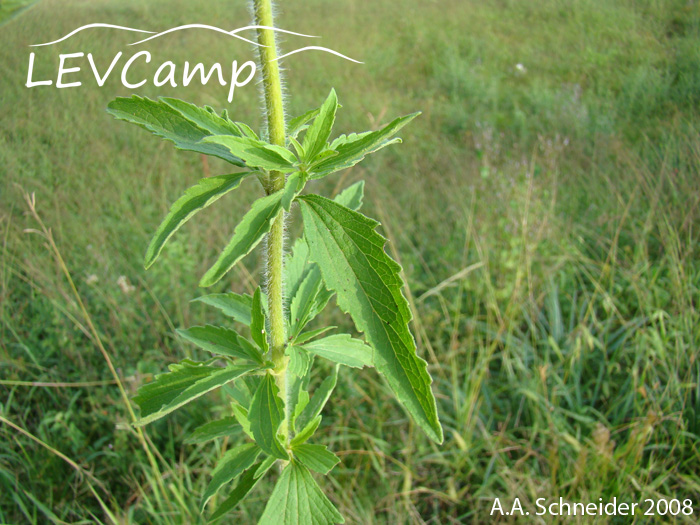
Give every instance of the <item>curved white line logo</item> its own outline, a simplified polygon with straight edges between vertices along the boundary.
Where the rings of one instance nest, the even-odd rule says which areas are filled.
[[[137,45],[144,43],[168,34],[187,29],[202,29],[228,35],[259,47],[266,47],[261,44],[237,34],[248,30],[267,29],[278,32],[308,38],[318,38],[317,36],[309,35],[278,28],[256,25],[251,25],[239,28],[231,31],[227,31],[218,27],[204,24],[192,24],[184,25],[169,29],[158,33],[151,31],[104,23],[95,23],[82,26],[76,29],[64,36],[56,40],[44,43],[30,45],[29,47],[40,47],[52,45],[66,40],[78,33],[86,29],[99,28],[107,28],[140,33],[152,35],[145,38],[129,44],[130,46]],[[287,53],[277,58],[277,60],[305,51],[314,50],[326,52],[352,62],[362,64],[362,62],[358,61],[331,49],[320,46],[307,46]]]

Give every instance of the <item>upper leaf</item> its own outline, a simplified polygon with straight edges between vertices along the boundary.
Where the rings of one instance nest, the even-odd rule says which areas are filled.
[[[321,178],[333,172],[351,167],[361,161],[366,156],[390,144],[400,141],[400,139],[391,139],[392,136],[421,113],[418,112],[396,119],[382,129],[369,133],[356,135],[352,141],[349,137],[334,148],[339,154],[322,160],[309,168],[311,179]]]
[[[361,368],[365,366],[373,367],[372,358],[372,348],[366,345],[362,340],[352,338],[349,334],[337,334],[303,344],[302,347],[308,351],[319,356],[350,367]]]
[[[297,160],[293,153],[285,148],[247,137],[239,137],[228,135],[215,135],[202,138],[204,143],[220,145],[225,148],[233,155],[243,160],[247,166],[260,168],[266,170],[273,170],[285,172],[295,171],[294,166]]]
[[[251,172],[244,172],[201,179],[196,185],[189,188],[171,207],[169,212],[158,228],[149,245],[145,255],[145,267],[149,268],[155,261],[166,243],[175,232],[196,213],[208,206],[230,191],[237,188],[241,181]]]
[[[363,202],[365,181],[361,180],[351,185],[334,197],[334,201],[341,205],[356,211],[360,209]]]
[[[374,349],[374,363],[377,369],[386,379],[399,400],[430,438],[439,443],[443,441],[442,429],[438,419],[436,405],[430,386],[431,382],[426,362],[417,356],[415,342],[408,326],[412,315],[401,290],[403,283],[400,276],[400,266],[384,252],[385,239],[374,230],[379,223],[319,195],[307,195],[300,198],[305,234],[310,250],[310,258],[319,265],[326,287],[336,292],[338,305],[351,315],[359,331],[364,332],[368,342]]]
[[[322,445],[304,444],[299,444],[293,448],[294,457],[310,469],[326,476],[340,460],[336,455],[328,450],[326,446]]]
[[[160,418],[214,389],[258,368],[259,365],[230,365],[224,368],[208,366],[185,360],[179,364],[170,366],[171,372],[156,376],[156,380],[140,388],[138,394],[133,400],[141,407],[141,419],[134,424],[138,426],[142,426]]]
[[[274,463],[266,460],[257,463],[243,473],[235,489],[231,492],[227,498],[217,509],[210,518],[210,522],[215,521],[237,506],[255,486]]]
[[[207,287],[216,283],[241,259],[256,247],[266,234],[270,231],[272,223],[282,207],[282,199],[285,195],[285,189],[256,200],[251,208],[236,227],[232,239],[223,251],[214,265],[208,270],[199,283],[203,287]]]
[[[254,293],[251,311],[251,322],[250,326],[251,330],[251,336],[263,353],[267,353],[269,348],[268,345],[266,330],[266,318],[263,310],[261,298],[261,290],[259,286]]]
[[[213,294],[202,296],[192,300],[198,301],[214,307],[220,310],[226,315],[243,324],[250,326],[251,320],[252,296],[245,294],[237,294],[229,291],[229,293]]]
[[[294,438],[291,440],[290,444],[292,448],[302,444],[308,440],[315,433],[319,426],[323,417],[319,415],[313,419],[303,428],[299,432],[295,434]]]
[[[304,152],[304,161],[307,162],[315,158],[326,146],[335,120],[335,116],[338,104],[337,101],[337,96],[334,89],[331,90],[314,121],[309,127],[306,132],[302,145]]]
[[[213,135],[232,135],[237,136],[241,134],[240,129],[237,125],[226,117],[217,115],[215,111],[209,106],[201,107],[192,104],[179,99],[167,97],[160,97],[159,100],[166,103],[172,108],[178,111],[186,118],[208,132]]]
[[[205,350],[216,354],[245,359],[255,362],[261,365],[264,363],[262,354],[250,343],[234,331],[223,327],[208,325],[204,326],[197,326],[186,329],[178,329],[177,334]]]
[[[207,503],[219,490],[222,486],[236,478],[252,465],[262,450],[256,444],[248,443],[227,451],[219,461],[216,467],[212,472],[212,479],[202,496],[201,509],[204,509]]]
[[[189,118],[180,111],[171,105],[174,99],[168,99],[170,103],[162,99],[155,101],[135,95],[129,98],[118,98],[109,103],[106,111],[118,119],[134,123],[165,139],[173,142],[178,149],[192,151],[218,157],[240,167],[245,167],[245,163],[226,148],[221,145],[200,142],[204,138],[214,133],[209,129],[216,129],[218,133],[241,134],[236,128],[229,128],[226,120],[212,113],[203,116],[200,108],[185,102],[180,101],[179,107],[188,109]],[[210,120],[210,125],[202,127],[202,122],[205,117]],[[192,120],[196,114],[196,119],[200,124]]]
[[[236,418],[232,417],[226,417],[221,419],[208,422],[196,428],[184,441],[184,443],[195,444],[206,442],[221,437],[230,436],[234,434],[239,430]]]
[[[338,366],[335,366],[331,375],[327,376],[315,390],[313,395],[303,409],[295,419],[294,423],[295,429],[303,429],[315,418],[320,415],[331,394],[337,383],[338,370]]]
[[[281,475],[268,501],[264,512],[257,525],[324,525],[340,523],[344,523],[344,519],[327,497],[323,493],[307,468],[303,465],[292,462],[287,465]]]
[[[271,374],[267,373],[263,378],[252,400],[248,416],[255,441],[265,452],[277,458],[288,459],[288,454],[280,442],[277,433],[284,416],[284,405],[278,394],[279,390]]]

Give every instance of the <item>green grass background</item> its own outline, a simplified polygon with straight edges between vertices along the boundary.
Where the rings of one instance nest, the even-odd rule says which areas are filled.
[[[675,0],[402,1],[312,0],[279,5],[278,26],[324,37],[315,42],[366,62],[361,67],[324,53],[306,52],[284,61],[289,115],[318,106],[332,86],[340,93],[337,133],[372,129],[398,115],[422,109],[423,115],[402,133],[404,144],[384,150],[356,168],[319,182],[314,189],[329,195],[359,179],[367,180],[365,212],[379,219],[390,251],[404,266],[420,354],[428,361],[446,438],[443,446],[433,445],[413,426],[374,371],[342,370],[337,391],[327,407],[318,437],[343,459],[322,486],[350,523],[477,523],[526,521],[488,516],[495,496],[508,508],[519,497],[525,511],[535,512],[534,499],[563,497],[569,501],[691,499],[694,513],[676,520],[695,524],[700,508],[699,258],[700,196],[700,8],[698,2]],[[83,59],[80,89],[25,88],[30,44],[53,40],[86,23],[105,22],[154,30],[200,22],[230,29],[250,23],[245,1],[226,1],[46,0],[0,28],[0,416],[49,445],[50,450],[5,423],[0,424],[0,523],[109,523],[90,486],[120,523],[201,523],[198,502],[217,457],[242,439],[239,432],[222,441],[188,446],[182,439],[197,425],[228,413],[226,395],[218,392],[146,428],[163,471],[161,494],[103,358],[54,255],[39,235],[22,193],[34,193],[39,216],[50,229],[81,296],[130,395],[170,363],[202,354],[175,337],[174,328],[223,320],[191,299],[203,293],[196,284],[259,189],[249,183],[185,226],[150,272],[140,265],[146,244],[172,201],[203,175],[225,173],[225,163],[178,151],[140,129],[115,121],[103,111],[112,98],[131,94],[119,83],[120,66],[100,89]],[[248,45],[211,33],[190,30],[148,43],[154,60],[133,69],[151,78],[161,62],[241,62],[253,56]],[[51,48],[38,48],[34,79],[55,78],[59,53],[92,52],[102,72],[119,50],[131,57],[129,34],[93,29]],[[151,81],[136,93],[148,96],[169,95],[227,110],[237,119],[260,126],[259,97],[253,84],[238,90],[227,105],[227,89],[217,85],[155,88]],[[252,255],[215,290],[251,291],[261,276],[261,262]],[[253,523],[271,488],[272,477],[226,522]],[[349,320],[329,308],[318,322],[350,328]],[[280,41],[285,52],[310,43],[289,35]],[[94,475],[93,479],[78,475],[57,450]],[[631,518],[604,518],[599,523],[629,523]],[[106,382],[97,386],[71,386],[84,381]],[[134,288],[118,286],[120,275]],[[289,234],[299,233],[298,216]]]

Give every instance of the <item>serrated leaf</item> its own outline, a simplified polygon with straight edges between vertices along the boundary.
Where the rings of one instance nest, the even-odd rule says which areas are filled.
[[[358,181],[350,186],[334,197],[334,201],[343,206],[356,211],[360,209],[363,202],[365,182],[363,181]]]
[[[287,126],[287,130],[286,135],[289,138],[296,138],[297,136],[302,130],[307,128],[306,124],[315,117],[319,114],[320,108],[315,108],[317,109],[310,110],[301,115],[290,120]]]
[[[295,137],[288,137],[288,139],[290,143],[294,148],[296,152],[297,157],[301,158],[305,158],[305,152],[303,146],[297,141]]]
[[[292,345],[288,345],[284,352],[290,357],[288,365],[289,372],[300,378],[304,376],[309,370],[311,360],[308,352],[302,348]]]
[[[257,444],[267,453],[277,458],[288,459],[288,455],[278,438],[277,433],[284,416],[284,405],[278,394],[279,390],[271,374],[265,374],[252,400],[248,415],[253,435]]]
[[[187,119],[206,131],[212,135],[230,135],[237,136],[241,135],[239,128],[232,122],[226,118],[220,116],[211,108],[207,106],[203,108],[176,98],[164,97],[158,99],[177,111]]]
[[[108,104],[107,111],[116,118],[136,124],[161,137],[174,143],[176,148],[215,156],[241,167],[246,167],[245,163],[226,148],[218,144],[200,142],[204,138],[213,134],[209,131],[204,129],[162,100],[155,101],[135,95],[129,98],[117,98]]]
[[[266,331],[266,319],[263,311],[261,297],[261,290],[259,286],[254,292],[251,310],[251,336],[260,349],[261,349],[265,355],[269,349]]]
[[[238,382],[228,384],[223,387],[223,391],[241,405],[245,407],[248,407],[252,398],[252,394],[246,380],[255,376],[244,376],[241,381],[236,381]],[[254,387],[257,388],[257,383]],[[251,391],[254,393],[255,390]]]
[[[255,474],[255,478],[257,479],[262,476],[274,465],[277,460],[278,459],[271,456],[268,456],[259,466]]]
[[[143,426],[164,416],[199,397],[247,373],[257,369],[259,365],[230,365],[226,367],[195,366],[189,362],[184,362],[177,365],[171,365],[172,372],[156,376],[155,381],[140,388],[133,400],[141,407],[141,419],[133,424],[137,426]]]
[[[346,141],[339,144],[332,144],[331,148],[339,154],[321,161],[309,168],[310,178],[315,179],[321,178],[331,173],[351,167],[358,163],[367,155],[373,153],[386,146],[399,141],[399,139],[391,139],[392,136],[421,113],[417,112],[407,116],[399,117],[381,129],[370,133],[357,135],[353,141],[346,137]]]
[[[336,326],[330,326],[310,331],[304,332],[299,335],[291,342],[296,345],[301,345],[310,340],[330,330],[337,328]]]
[[[295,458],[308,468],[326,476],[341,460],[335,454],[328,450],[326,446],[322,445],[305,444],[301,444],[294,447],[293,452]]]
[[[264,512],[257,525],[324,525],[340,523],[344,523],[343,517],[323,493],[306,467],[300,464],[290,463],[284,469],[268,501]]]
[[[222,437],[230,436],[235,434],[239,427],[236,418],[232,417],[226,417],[219,420],[209,422],[198,427],[184,440],[184,443],[189,444],[197,444],[209,441]]]
[[[259,140],[259,138],[255,131],[251,129],[248,125],[242,122],[236,122],[235,124],[239,129],[241,133],[241,136],[245,136],[252,139]]]
[[[201,348],[214,354],[222,355],[250,360],[262,365],[264,362],[262,354],[252,345],[248,343],[245,339],[234,331],[226,328],[211,325],[197,326],[186,329],[179,329],[175,331],[185,339]]]
[[[295,378],[296,380],[294,386],[296,387],[293,391],[291,396],[292,402],[290,409],[292,413],[292,421],[294,430],[305,428],[298,424],[298,419],[301,414],[308,405],[310,400],[310,397],[308,392],[302,388],[303,381],[299,378]],[[304,426],[308,425],[308,422],[304,425]]]
[[[337,334],[306,343],[301,347],[316,355],[344,365],[356,368],[369,367],[373,366],[372,357],[372,348],[367,345],[361,340],[353,338],[347,334]]]
[[[364,333],[368,342],[374,349],[374,363],[377,369],[387,380],[399,401],[428,436],[438,443],[442,442],[442,429],[438,419],[436,405],[430,386],[431,382],[426,362],[416,355],[416,345],[408,326],[411,319],[411,312],[401,290],[403,283],[400,274],[400,266],[384,252],[385,239],[375,231],[377,222],[319,195],[306,195],[300,199],[306,238],[310,248],[310,258],[319,265],[326,287],[336,292],[339,307],[350,314],[358,330]]]
[[[292,152],[282,147],[269,144],[265,142],[247,137],[237,137],[229,135],[212,135],[203,138],[202,141],[207,144],[215,144],[225,148],[234,156],[243,160],[247,166],[268,170],[287,172],[295,171],[294,165],[297,163],[297,159]]]
[[[157,259],[166,243],[178,229],[197,213],[214,202],[227,193],[237,188],[241,182],[250,172],[217,176],[201,179],[196,185],[189,188],[171,207],[169,212],[156,231],[147,249],[144,260],[145,268],[148,269]]]
[[[297,433],[291,441],[289,445],[293,448],[297,446],[302,444],[312,437],[318,428],[322,419],[320,415],[310,421],[301,431]]]
[[[293,338],[297,336],[308,322],[319,313],[316,298],[323,287],[320,271],[316,265],[310,268],[305,277],[293,296],[289,309],[290,321],[291,328],[290,335]]]
[[[334,89],[331,89],[330,93],[321,107],[319,112],[313,122],[306,131],[302,145],[305,154],[304,161],[307,162],[315,158],[326,146],[335,120],[335,116],[338,104],[337,101],[337,96]]]
[[[210,522],[217,520],[233,509],[246,497],[259,481],[264,473],[273,465],[269,464],[263,472],[261,467],[265,464],[265,461],[255,464],[243,473],[236,487],[215,511],[210,518]],[[256,476],[257,471],[262,471],[260,476]]]
[[[331,394],[337,383],[338,369],[337,364],[330,375],[324,379],[314,392],[308,403],[296,419],[295,424],[295,428],[304,428],[313,419],[320,415]]]
[[[237,447],[226,452],[212,472],[212,479],[205,490],[202,499],[200,507],[202,511],[208,502],[220,489],[224,485],[233,480],[254,464],[261,450],[256,444],[245,444]]]
[[[169,365],[170,372],[156,375],[153,381],[143,385],[139,388],[138,393],[133,399],[135,403],[139,405],[142,415],[148,415],[156,412],[162,407],[178,397],[181,393],[201,379],[206,378],[219,368],[184,359],[181,363]]]
[[[311,266],[308,260],[308,245],[300,236],[295,242],[292,249],[292,254],[287,260],[284,268],[286,289],[290,303],[296,294],[298,289]]]
[[[192,300],[212,306],[218,309],[233,320],[249,326],[251,322],[251,318],[252,296],[245,294],[238,294],[232,292],[225,293],[205,295]]]
[[[281,201],[285,190],[281,190],[268,196],[259,199],[254,202],[251,208],[236,227],[232,238],[215,263],[201,279],[199,286],[206,287],[211,286],[217,282],[241,259],[256,247],[269,231],[273,222],[282,206]]]
[[[281,201],[283,208],[287,211],[289,211],[293,201],[297,195],[305,187],[305,182],[301,173],[302,172],[296,172],[290,175],[289,175],[286,181]]]
[[[251,429],[251,425],[248,416],[248,410],[244,407],[236,403],[231,404],[232,411],[234,415],[235,420],[239,423],[245,434],[254,440],[255,439],[252,433]]]

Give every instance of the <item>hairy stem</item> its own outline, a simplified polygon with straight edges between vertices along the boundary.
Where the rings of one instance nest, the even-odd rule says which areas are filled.
[[[281,209],[272,226],[267,242],[267,290],[269,310],[271,354],[272,361],[275,365],[274,375],[285,405],[285,420],[280,431],[289,439],[289,421],[286,376],[288,359],[285,355],[285,324],[283,306],[283,285],[285,211]],[[271,29],[257,29],[258,43],[265,47],[259,47],[267,121],[268,134],[270,143],[284,147],[286,143],[283,100],[279,67],[277,60],[277,51],[274,33]],[[274,27],[271,0],[254,0],[255,24],[261,26]],[[285,182],[284,173],[271,171],[265,188],[268,194],[283,189]]]

